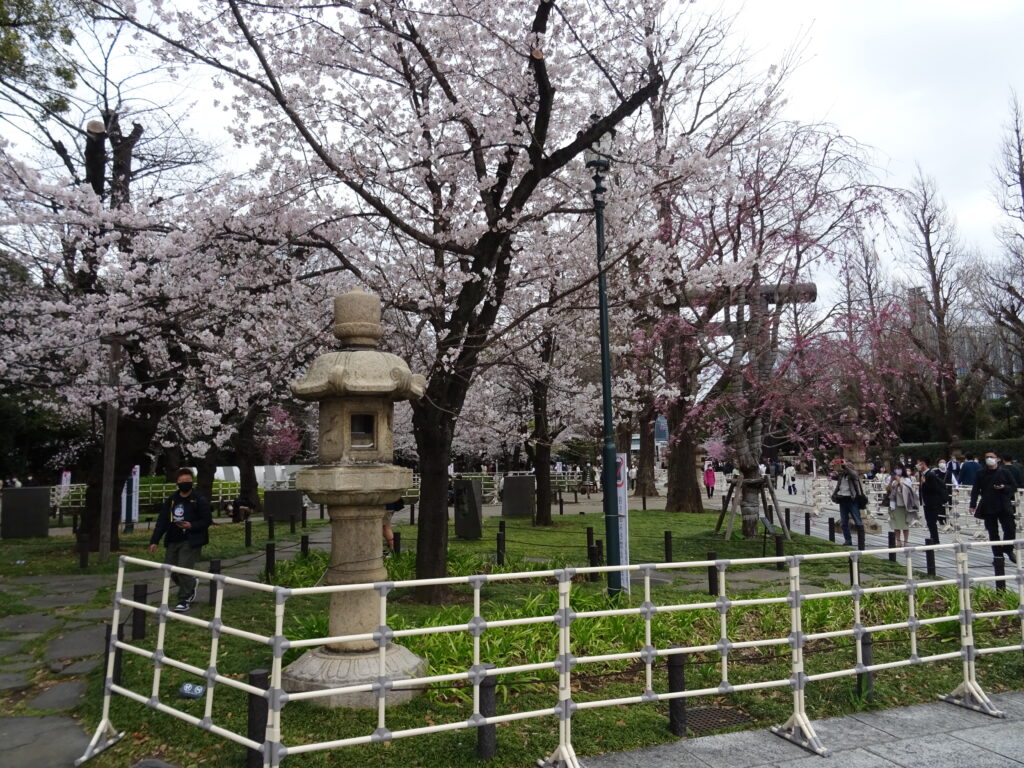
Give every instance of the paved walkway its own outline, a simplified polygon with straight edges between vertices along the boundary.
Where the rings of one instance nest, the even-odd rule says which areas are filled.
[[[843,768],[999,768],[1024,765],[1024,693],[1016,692],[992,696],[993,702],[1007,714],[1003,720],[940,702],[814,721],[813,725],[820,741],[833,752],[828,762],[765,730],[747,731],[689,739],[642,750],[610,754],[582,760],[585,768],[778,768],[811,768],[830,765]]]

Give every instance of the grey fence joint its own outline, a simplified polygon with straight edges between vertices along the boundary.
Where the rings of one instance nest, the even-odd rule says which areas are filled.
[[[289,640],[282,635],[274,635],[271,639],[271,644],[273,651],[275,657],[281,657],[289,649],[291,644]]]
[[[727,656],[731,651],[733,647],[733,643],[726,637],[721,637],[716,645],[718,650],[722,656]]]
[[[206,716],[201,719],[198,724],[201,729],[208,731],[210,731],[213,725],[212,720],[209,716]]]
[[[909,614],[907,621],[908,629],[913,632],[917,632],[921,625],[920,620],[913,614]]]
[[[720,559],[715,561],[715,566],[720,572],[724,571],[728,568],[731,563],[731,561],[727,559]]]
[[[658,610],[656,605],[649,601],[645,601],[639,608],[639,615],[646,620],[650,620],[654,617]]]
[[[645,645],[640,652],[640,659],[646,664],[652,664],[657,660],[658,656],[656,648],[652,645]]]
[[[380,625],[373,633],[373,638],[378,647],[385,647],[390,644],[394,637],[394,631],[387,625]]]
[[[557,627],[563,628],[570,626],[577,616],[576,612],[571,608],[560,608],[553,616],[553,621]]]
[[[859,641],[866,633],[863,625],[859,622],[854,622],[852,629],[852,634],[855,639]]]
[[[725,694],[733,692],[734,688],[731,684],[724,680],[716,687],[719,693]]]
[[[157,667],[162,666],[165,656],[165,652],[161,648],[157,648],[152,652],[151,657]]]
[[[724,596],[720,596],[716,599],[715,604],[719,613],[723,614],[727,613],[730,609],[733,602]]]
[[[796,607],[801,605],[806,600],[806,596],[801,592],[797,590],[787,593],[787,604],[791,607]]]
[[[382,676],[376,678],[372,684],[372,688],[379,699],[383,697],[394,687],[394,682],[390,677]]]
[[[477,664],[470,667],[467,671],[467,679],[474,685],[480,685],[487,677],[487,671],[489,667],[483,664]]]
[[[209,666],[204,675],[209,686],[215,684],[218,673],[216,666]]]
[[[577,709],[576,703],[570,698],[559,701],[559,702],[554,709],[555,713],[559,720],[565,720],[570,719]]]
[[[858,600],[862,599],[865,594],[862,586],[858,584],[853,584],[850,588],[851,595],[853,599]]]
[[[212,637],[219,638],[222,632],[223,625],[223,621],[220,617],[216,617],[210,621],[210,630]]]
[[[471,727],[477,727],[482,726],[487,724],[487,720],[484,716],[479,713],[474,713],[467,719],[467,725]]]
[[[802,631],[798,631],[794,632],[791,632],[788,637],[788,643],[791,648],[795,649],[804,647],[806,643],[805,633]]]
[[[267,690],[265,697],[268,701],[268,705],[271,710],[275,712],[280,712],[289,699],[288,693],[280,688],[272,688]]]
[[[373,588],[381,598],[386,597],[394,588],[394,582],[390,581],[385,582],[379,582],[375,583]]]
[[[467,629],[471,636],[476,637],[482,636],[487,626],[487,622],[480,616],[474,616],[467,624]]]
[[[791,675],[790,680],[790,686],[793,691],[804,691],[806,687],[807,679],[806,673],[802,671],[799,671]]]
[[[116,605],[120,605],[123,599],[123,591],[116,591],[113,595],[113,603]]]
[[[641,694],[641,700],[644,702],[651,703],[659,701],[660,699],[659,695],[652,690],[648,688]]]
[[[574,654],[570,653],[558,655],[554,662],[554,669],[561,674],[567,673],[573,669],[577,664],[577,660]]]
[[[277,586],[274,591],[275,596],[275,600],[278,605],[284,604],[291,595],[293,591],[289,588]]]
[[[487,580],[486,575],[472,575],[468,577],[468,584],[475,590],[479,590],[486,584]]]

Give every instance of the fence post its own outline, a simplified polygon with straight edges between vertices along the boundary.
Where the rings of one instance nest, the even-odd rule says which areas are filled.
[[[642,510],[645,511],[647,510],[647,498],[645,492],[642,496]]]
[[[792,530],[791,523],[791,509],[788,507],[784,507],[784,517],[786,529],[790,532]]]
[[[708,591],[710,596],[719,596],[717,572],[717,568],[714,564],[707,566],[708,584]],[[714,551],[707,551],[707,560],[717,560],[717,553]]]
[[[685,677],[685,669],[686,655],[681,653],[667,656],[668,680],[668,687],[669,693],[681,692],[686,690]],[[669,731],[678,737],[685,737],[687,724],[686,701],[684,697],[669,699]],[[673,645],[669,648],[678,648],[678,645]]]
[[[72,533],[77,535],[78,530],[78,526],[79,516],[76,514],[72,514]]]
[[[835,518],[831,517],[828,520],[828,538],[830,542],[835,543],[836,539],[836,531]]]
[[[785,540],[783,534],[775,534],[774,538],[775,540],[775,556],[780,558],[785,556],[785,552],[784,548]],[[776,571],[782,571],[786,570],[786,563],[781,560],[776,563]]]
[[[774,524],[775,520],[774,519],[774,508],[772,504],[768,504],[766,508],[766,514],[768,521]]]
[[[294,514],[289,516],[289,534],[296,534],[296,518]]]
[[[595,546],[595,536],[593,527],[587,527],[586,531],[587,545],[588,549],[591,547]]]
[[[562,491],[558,491],[558,499],[559,515],[564,515],[564,502],[562,494]]]
[[[925,552],[926,562],[926,574],[931,577],[936,577],[935,553],[934,550],[928,550]],[[931,545],[937,543],[930,539],[925,539],[925,545]]]
[[[479,683],[479,714],[486,718],[495,716],[497,712],[496,701],[496,687],[497,681],[494,676],[488,675]],[[478,759],[490,760],[495,757],[497,748],[496,737],[496,724],[477,726],[477,738],[476,755]],[[480,665],[486,669],[495,669],[495,664],[488,663]]]
[[[506,532],[506,521],[504,520],[499,520],[498,526],[499,530],[500,533],[505,534]]]
[[[410,502],[410,518],[409,525],[415,525],[416,502]]]
[[[244,521],[244,545],[247,549],[252,547],[252,524],[251,519],[247,518]]]
[[[138,640],[145,639],[146,629],[146,612],[138,608],[134,608],[132,612],[132,640]],[[132,601],[138,603],[147,603],[148,586],[144,583],[137,583],[133,585],[133,592]]]
[[[863,525],[859,525],[861,526],[857,526],[857,549],[860,551],[864,551],[866,547],[866,542],[865,529]]]
[[[266,543],[265,554],[265,570],[269,578],[274,576],[276,568],[275,559],[275,543],[273,541]]]
[[[111,681],[116,685],[120,685],[122,676],[122,649],[114,648],[114,660]],[[108,649],[112,642],[112,636],[116,636],[116,640],[123,640],[123,625],[118,625],[115,633],[112,624],[107,623],[106,626],[106,641]]]
[[[267,723],[269,711],[269,703],[265,696],[249,693],[247,697],[248,703],[247,735],[249,739],[261,744],[265,744]],[[269,671],[262,669],[249,671],[248,682],[251,686],[266,690],[269,686]],[[260,750],[249,748],[247,752],[247,759],[246,768],[264,768],[263,756]]]
[[[672,533],[669,529],[664,532],[664,544],[665,562],[673,562],[673,552]]]
[[[806,536],[811,536],[811,528],[812,516],[810,512],[805,512],[804,517],[804,532]]]
[[[596,545],[591,545],[587,547],[588,563],[590,567],[597,567],[599,564],[598,554]],[[588,573],[588,581],[593,582],[597,582],[600,578],[600,574],[596,573]]]
[[[856,690],[858,697],[864,698],[868,701],[873,701],[873,681],[874,673],[870,671],[857,673]],[[859,640],[861,651],[862,662],[864,666],[871,666],[873,663],[873,640],[871,632],[864,632]]]
[[[87,532],[79,530],[76,537],[77,539],[79,555],[79,567],[83,569],[88,568],[89,560],[89,537]]]
[[[895,531],[889,531],[887,537],[888,548],[893,548],[896,546],[895,541]],[[896,552],[889,552],[888,557],[889,561],[893,562],[897,562]]]
[[[995,583],[995,589],[998,591],[1006,591],[1005,574],[1005,558],[1001,555],[998,556],[994,557],[993,562],[994,574],[998,579]]]
[[[309,534],[303,534],[300,539],[300,554],[303,556],[309,556]],[[395,535],[397,543],[397,538],[398,534],[396,533]]]
[[[209,579],[209,593],[208,602],[211,606],[215,604],[218,587],[218,581],[214,578]],[[217,559],[210,559],[209,570],[210,574],[221,574],[221,560]]]
[[[395,555],[401,555],[401,535],[400,531],[394,531],[393,536],[393,550]]]
[[[319,504],[319,517],[322,521],[325,517],[325,505],[323,504]]]
[[[302,529],[307,529],[307,510],[304,502],[301,511],[301,516],[300,520]]]
[[[268,532],[268,541],[275,541],[275,522],[273,517],[269,517],[267,520]]]
[[[505,563],[505,535],[503,531],[499,530],[496,543],[496,564],[502,567]]]
[[[604,548],[602,540],[596,540],[595,544],[597,549],[598,561],[599,564],[605,564]]]

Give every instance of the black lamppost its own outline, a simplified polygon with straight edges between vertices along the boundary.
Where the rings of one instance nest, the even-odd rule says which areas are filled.
[[[611,566],[620,564],[619,524],[617,502],[616,463],[611,386],[611,368],[606,274],[604,270],[605,245],[604,226],[604,175],[609,170],[614,139],[614,131],[609,131],[602,135],[584,154],[586,167],[593,172],[594,187],[592,192],[596,229],[600,326],[600,349],[601,353],[603,432],[602,465],[603,508],[607,546],[607,563]],[[610,596],[616,596],[621,590],[621,571],[608,571],[608,591]]]

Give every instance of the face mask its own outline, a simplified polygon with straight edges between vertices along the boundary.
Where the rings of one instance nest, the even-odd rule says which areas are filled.
[[[991,468],[996,467],[997,463],[997,459],[993,457],[987,457],[985,460],[986,465]]]
[[[938,464],[938,466],[939,470],[944,472],[947,468],[947,464],[943,462]]]
[[[178,490],[182,493],[190,493],[193,487],[193,482],[179,482],[177,484]]]

